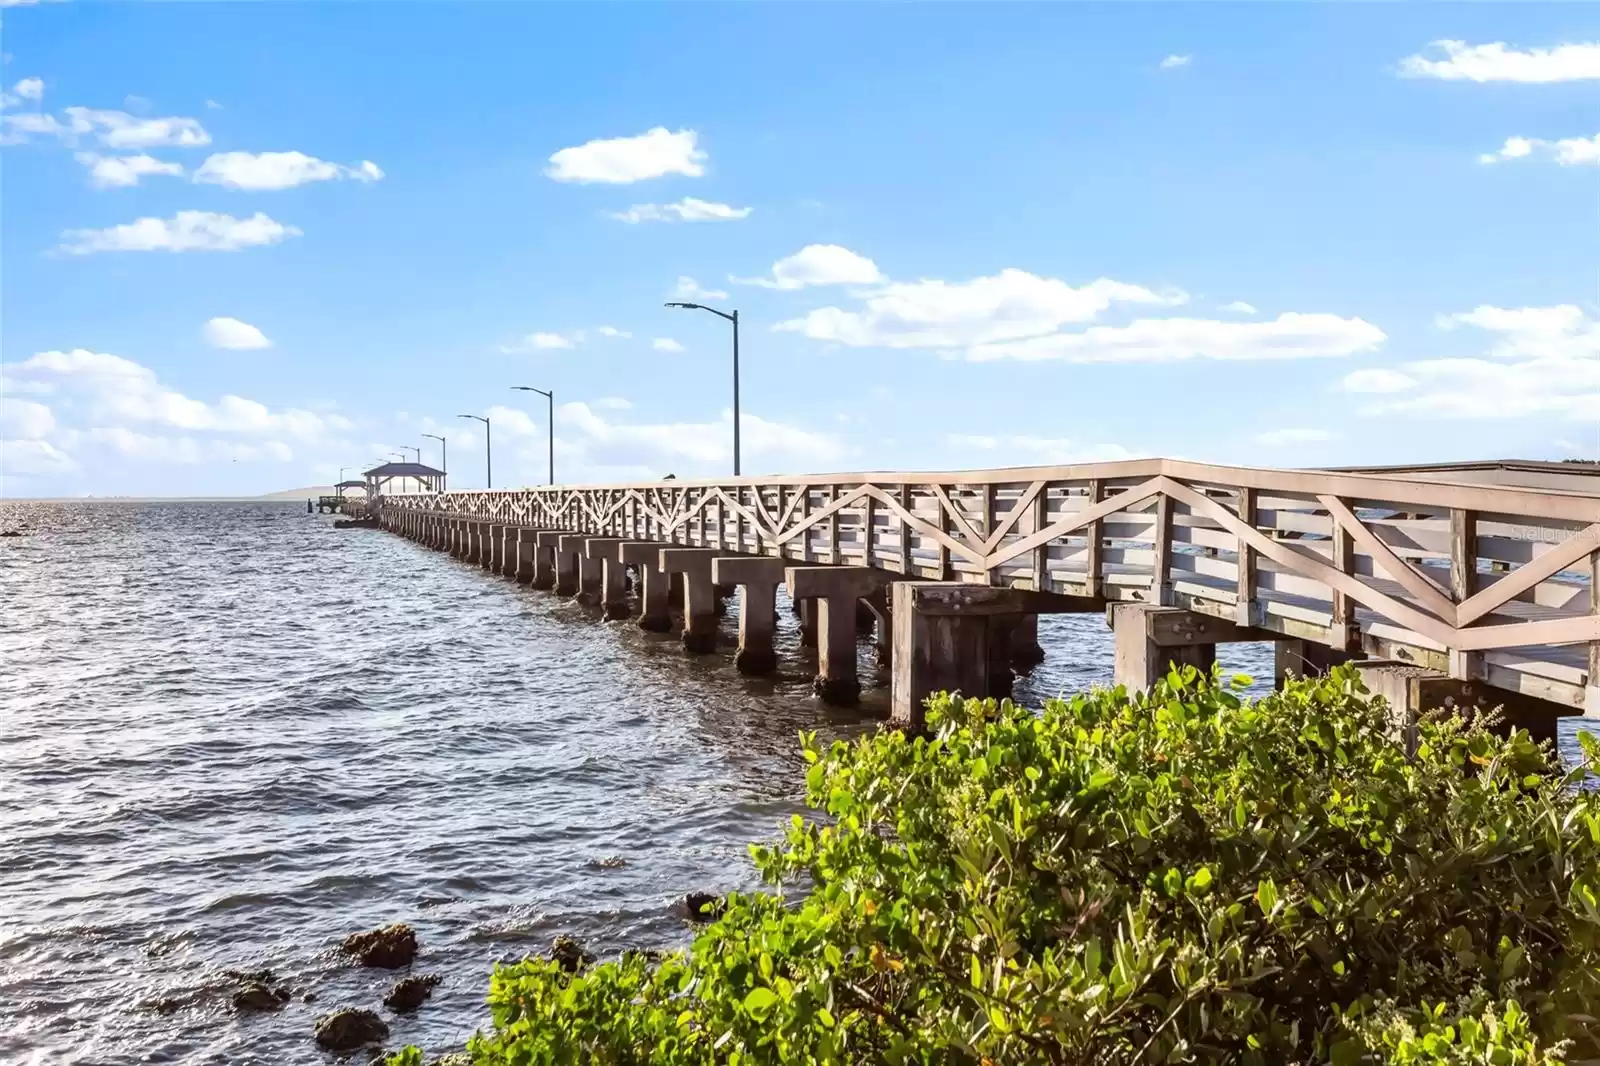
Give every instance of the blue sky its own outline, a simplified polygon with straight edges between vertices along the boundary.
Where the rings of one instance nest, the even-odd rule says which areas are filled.
[[[708,303],[742,312],[745,472],[984,467],[1161,455],[1274,467],[1596,453],[1600,448],[1600,9],[1586,5],[935,5],[111,4],[67,1],[5,6],[0,211],[4,495],[253,493],[322,482],[404,447],[448,435],[453,485],[483,484],[482,437],[460,412],[493,418],[497,486],[545,480],[545,401],[509,385],[554,388],[559,479],[601,481],[727,472],[731,433],[728,327],[718,318],[662,308],[691,278]]]

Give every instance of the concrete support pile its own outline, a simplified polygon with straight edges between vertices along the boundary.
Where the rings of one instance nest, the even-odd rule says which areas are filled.
[[[751,557],[716,557],[712,563],[711,581],[718,586],[735,586],[738,608],[739,642],[734,662],[737,670],[745,675],[760,675],[776,670],[777,659],[774,641],[776,630],[776,587],[785,581],[785,563],[780,558]]]

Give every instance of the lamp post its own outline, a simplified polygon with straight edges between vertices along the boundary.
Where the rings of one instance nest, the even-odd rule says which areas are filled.
[[[441,445],[441,470],[446,478],[448,474],[447,455],[447,444],[445,436],[424,433],[422,436],[439,441]],[[441,479],[441,490],[443,490],[444,484],[443,479]]]
[[[467,414],[462,414],[457,417],[477,420],[485,424],[486,444],[486,488],[492,488],[492,461],[491,426],[489,417]]]
[[[549,485],[554,485],[553,450],[553,390],[548,391],[526,386],[512,386],[513,391],[529,391],[543,395],[547,398],[548,406],[548,429],[549,451],[548,455]]]
[[[736,309],[730,313],[696,303],[672,301],[665,306],[683,309],[699,309],[716,315],[730,322],[733,329],[733,453],[734,476],[738,477],[741,473],[740,452],[740,396],[739,373],[739,313]]]

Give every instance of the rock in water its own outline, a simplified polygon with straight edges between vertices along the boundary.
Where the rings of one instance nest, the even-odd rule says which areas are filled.
[[[414,931],[408,924],[396,923],[373,931],[352,934],[345,939],[342,945],[344,951],[356,956],[361,965],[371,967],[393,969],[410,965],[419,949]]]
[[[273,1011],[279,1009],[290,999],[290,993],[284,989],[273,989],[261,982],[250,982],[235,992],[232,998],[232,1004],[237,1011],[249,1012]]]
[[[314,1030],[316,1042],[322,1047],[336,1051],[347,1051],[386,1040],[389,1034],[389,1028],[378,1015],[371,1011],[363,1009],[344,1008],[323,1016],[316,1021]]]
[[[690,920],[698,922],[709,922],[721,917],[724,909],[724,901],[718,897],[705,892],[689,892],[684,898],[684,907]]]
[[[564,935],[555,937],[550,954],[551,959],[568,973],[575,973],[594,962],[594,956],[586,951],[581,943],[574,938]]]
[[[384,1002],[390,1009],[401,1013],[413,1011],[419,1008],[426,999],[430,997],[432,990],[439,982],[437,975],[423,975],[403,977],[393,985],[386,996]]]

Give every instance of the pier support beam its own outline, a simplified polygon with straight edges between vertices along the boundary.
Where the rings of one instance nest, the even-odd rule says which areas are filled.
[[[734,660],[736,669],[743,675],[757,675],[772,672],[777,664],[774,642],[776,626],[776,587],[785,581],[785,561],[779,558],[740,556],[713,558],[710,578],[717,586],[736,585],[738,604],[739,646]]]
[[[1103,608],[1103,601],[1094,598],[1066,596],[1043,592],[951,582],[895,581],[890,596],[894,640],[891,720],[905,729],[922,729],[927,698],[936,692],[951,691],[973,699],[1010,695],[1012,634],[1022,616],[1049,613],[1082,613]]]
[[[1413,664],[1390,660],[1375,660],[1358,663],[1357,668],[1363,683],[1373,695],[1383,697],[1389,705],[1391,729],[1409,753],[1414,751],[1417,743],[1417,720],[1425,713],[1452,708],[1499,709],[1502,721],[1497,731],[1503,733],[1516,728],[1525,729],[1535,741],[1555,740],[1559,717],[1581,714],[1578,709],[1484,684],[1478,681],[1451,678],[1444,673]]]
[[[484,547],[485,529],[485,524],[475,520],[469,520],[466,524],[465,550],[462,559],[469,564],[475,564],[479,562]]]
[[[481,568],[492,571],[498,570],[498,557],[502,547],[504,526],[492,523],[485,523],[481,528],[482,541],[478,561]]]
[[[1332,667],[1351,661],[1353,654],[1311,641],[1300,639],[1277,639],[1274,649],[1274,675],[1275,687],[1281,689],[1289,677],[1302,677],[1317,676],[1327,673]]]
[[[657,542],[643,541],[625,541],[618,546],[619,559],[625,564],[635,565],[637,569],[640,612],[637,622],[639,628],[652,632],[667,632],[671,627],[669,600],[670,576],[660,568],[661,545]]]
[[[534,572],[531,587],[540,590],[553,590],[557,583],[557,550],[561,533],[558,531],[540,530],[535,533]]]
[[[682,640],[685,650],[692,653],[708,653],[715,650],[717,631],[717,598],[711,576],[711,562],[720,554],[716,549],[698,548],[659,548],[660,569],[667,574],[682,574],[684,594],[684,622]]]
[[[527,585],[533,581],[535,575],[536,541],[537,530],[527,527],[518,527],[518,531],[515,555],[515,567],[512,575],[519,584]]]
[[[860,687],[857,666],[857,604],[888,584],[893,575],[875,568],[840,566],[788,566],[786,570],[786,588],[789,596],[803,604],[814,603],[819,666],[813,690],[825,703],[851,707],[859,701]]]
[[[1114,682],[1131,690],[1145,691],[1166,675],[1170,666],[1192,666],[1208,672],[1215,663],[1217,643],[1277,641],[1277,634],[1178,608],[1135,603],[1116,603],[1107,608],[1107,621],[1115,633]]]
[[[620,619],[627,616],[628,610],[625,567],[620,557],[620,547],[624,542],[618,538],[588,538],[585,542],[585,557],[600,570],[598,601],[607,620]]]
[[[572,597],[580,594],[580,572],[583,534],[559,534],[555,550],[556,566],[556,579],[554,590],[558,595]]]
[[[1021,615],[1011,629],[1010,664],[1015,671],[1026,674],[1044,661],[1045,655],[1038,639],[1038,615]]]

